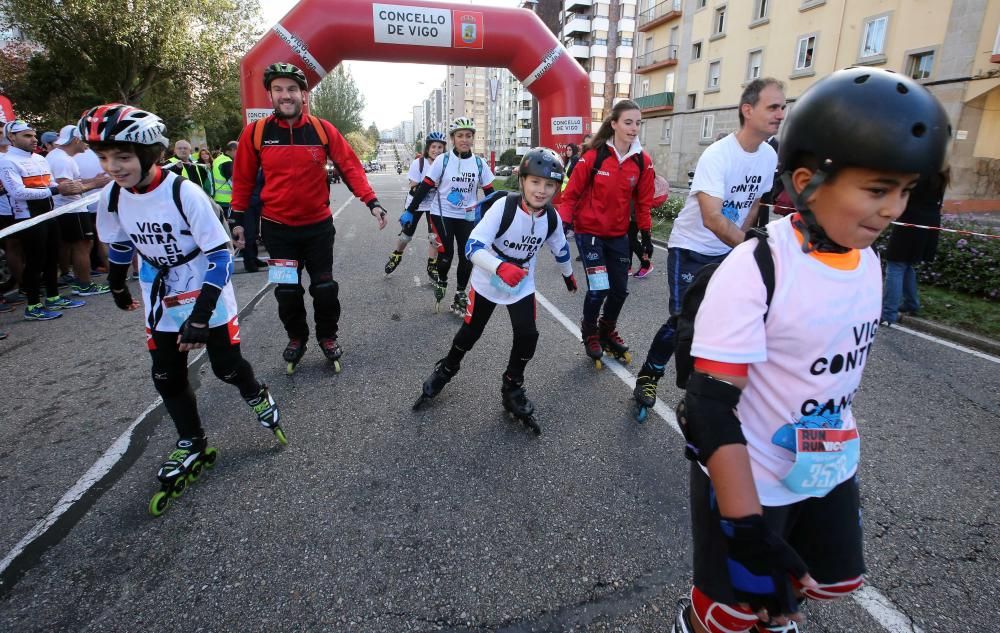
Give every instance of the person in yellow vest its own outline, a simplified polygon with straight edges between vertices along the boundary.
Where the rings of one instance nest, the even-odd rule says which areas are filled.
[[[215,202],[223,209],[228,219],[232,196],[232,185],[233,159],[238,145],[237,141],[230,141],[226,147],[226,151],[214,159],[212,163],[212,176]]]
[[[211,199],[214,193],[213,182],[207,169],[192,160],[192,145],[186,140],[181,139],[175,142],[173,156],[167,162],[166,169],[198,184]]]

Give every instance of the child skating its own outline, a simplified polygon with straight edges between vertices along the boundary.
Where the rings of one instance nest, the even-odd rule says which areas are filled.
[[[222,381],[236,386],[263,426],[271,430],[282,444],[287,443],[279,421],[279,411],[266,386],[256,380],[252,366],[241,356],[238,310],[231,282],[233,259],[229,247],[230,238],[208,198],[198,186],[156,166],[166,144],[164,123],[156,115],[127,105],[111,104],[89,109],[80,120],[77,128],[99,157],[103,169],[114,180],[101,191],[96,228],[102,240],[110,245],[108,280],[116,306],[124,310],[137,310],[141,304],[133,299],[125,281],[134,252],[141,256],[140,285],[145,313],[147,345],[152,361],[152,381],[178,431],[177,445],[157,473],[162,487],[150,502],[149,510],[155,517],[165,512],[170,502],[216,460],[216,449],[209,446],[199,415],[194,391],[188,380],[188,351],[206,347],[213,371]]]
[[[526,152],[519,169],[521,194],[512,194],[493,202],[469,237],[466,252],[474,267],[471,278],[470,301],[461,326],[446,357],[438,361],[432,374],[424,383],[421,396],[414,405],[414,409],[436,396],[459,371],[461,361],[478,340],[497,305],[506,305],[513,328],[513,343],[506,369],[502,376],[501,394],[504,409],[539,435],[541,430],[534,418],[534,405],[527,397],[523,387],[525,367],[534,354],[538,337],[535,321],[535,256],[544,244],[550,249],[559,265],[568,291],[575,292],[577,288],[568,246],[558,215],[550,203],[563,179],[563,164],[556,153],[546,148],[536,148]]]

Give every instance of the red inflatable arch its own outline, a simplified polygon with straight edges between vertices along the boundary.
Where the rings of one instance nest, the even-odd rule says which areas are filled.
[[[589,77],[535,14],[527,10],[411,0],[384,3],[361,0],[301,0],[241,61],[241,95],[246,122],[271,113],[273,108],[261,81],[264,68],[275,61],[287,61],[303,68],[311,86],[346,59],[508,68],[539,101],[540,144],[557,150],[570,142],[579,143],[585,131],[590,129]]]

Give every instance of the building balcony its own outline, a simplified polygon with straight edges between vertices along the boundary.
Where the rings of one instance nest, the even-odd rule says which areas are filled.
[[[678,45],[673,45],[665,47],[637,56],[635,63],[636,72],[640,74],[650,72],[654,70],[668,66],[672,66],[678,64]]]
[[[590,81],[593,83],[604,83],[606,79],[606,75],[605,71],[591,71],[589,74]]]
[[[595,17],[593,20],[593,31],[610,31],[610,25],[609,18],[605,17]]]
[[[607,45],[601,44],[595,44],[590,47],[589,56],[592,58],[598,57],[601,58],[606,58],[608,54],[608,49]]]
[[[516,131],[516,139],[531,139],[531,129],[525,128],[518,128]]]
[[[638,30],[642,32],[648,31],[658,26],[681,16],[681,0],[665,0],[647,10],[640,13],[638,17]]]
[[[624,58],[631,59],[634,54],[634,48],[631,46],[627,46],[619,45],[616,49],[615,53],[617,58]]]
[[[516,119],[521,120],[530,120],[532,116],[532,112],[529,108],[524,110],[518,110],[516,114]]]
[[[591,31],[591,20],[585,17],[575,16],[575,15],[567,21],[563,29],[562,34],[563,38],[567,38],[577,34],[589,34]]]
[[[629,18],[623,18],[618,20],[617,27],[617,33],[634,33],[636,29],[636,20]]]
[[[566,12],[583,13],[592,6],[592,0],[564,0],[564,8]]]
[[[631,84],[632,77],[631,72],[627,71],[619,71],[614,73],[614,83],[618,84],[629,85]]]
[[[580,59],[588,59],[590,56],[590,47],[583,43],[572,43],[566,46],[569,53],[573,58]]]
[[[663,92],[635,98],[634,100],[640,108],[642,114],[672,111],[674,102],[674,92]]]
[[[592,109],[603,109],[605,104],[605,100],[603,96],[591,96],[590,100]]]

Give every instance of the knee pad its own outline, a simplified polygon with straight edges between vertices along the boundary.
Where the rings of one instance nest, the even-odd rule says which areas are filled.
[[[189,386],[186,370],[182,373],[176,373],[172,374],[167,371],[160,371],[154,368],[151,372],[153,382],[158,394],[165,398],[175,397],[183,393]]]
[[[403,229],[399,236],[399,240],[405,244],[408,244],[412,240],[413,236],[412,232],[408,233],[406,229]]]
[[[809,599],[821,601],[829,601],[845,597],[858,590],[864,583],[864,576],[859,576],[848,580],[835,583],[827,584],[820,583],[816,589],[801,588],[802,594]],[[797,588],[801,586],[796,583]]]
[[[694,586],[691,591],[692,613],[704,628],[711,633],[745,633],[751,631],[759,621],[756,615],[748,609],[739,606],[722,604],[714,601]]]
[[[522,360],[526,361],[531,360],[534,354],[539,336],[538,328],[532,327],[530,329],[526,328],[522,328],[514,331],[514,350]]]
[[[301,298],[304,294],[304,290],[301,285],[293,284],[278,284],[275,290],[275,297],[279,302],[283,300]]]
[[[329,279],[310,286],[310,293],[316,300],[325,301],[336,301],[339,289],[339,285],[336,281]]]

